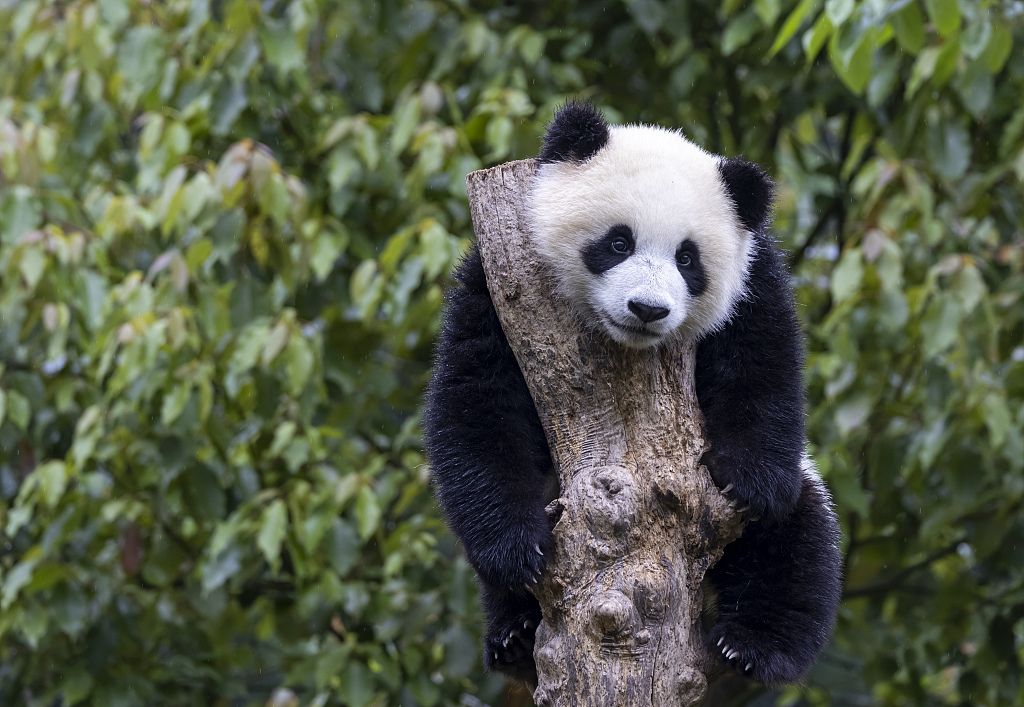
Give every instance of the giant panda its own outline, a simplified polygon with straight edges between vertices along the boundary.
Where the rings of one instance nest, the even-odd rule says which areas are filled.
[[[657,347],[684,335],[698,337],[694,383],[710,447],[702,460],[720,491],[750,518],[740,538],[729,545],[708,576],[717,597],[717,612],[705,635],[709,647],[740,674],[771,686],[799,681],[830,637],[840,595],[839,529],[830,496],[805,452],[802,337],[783,257],[767,231],[772,205],[773,184],[761,169],[748,161],[709,154],[677,132],[647,125],[609,126],[599,111],[587,103],[569,103],[557,112],[546,132],[528,208],[537,251],[552,272],[559,294],[588,328],[628,348]],[[532,683],[536,678],[532,644],[541,609],[527,587],[543,573],[553,537],[544,506],[558,492],[549,449],[528,389],[501,328],[487,288],[478,250],[473,246],[455,273],[456,284],[448,293],[424,410],[425,447],[436,496],[452,530],[461,540],[479,579],[487,623],[484,665]]]

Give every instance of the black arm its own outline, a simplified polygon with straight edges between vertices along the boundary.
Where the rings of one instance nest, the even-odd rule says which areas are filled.
[[[520,591],[540,573],[552,539],[544,508],[554,480],[548,447],[531,396],[501,327],[486,286],[478,249],[475,244],[454,274],[458,284],[449,291],[437,347],[433,376],[427,391],[424,424],[426,451],[438,500],[452,530],[462,540],[472,565],[487,583]]]
[[[717,485],[724,489],[733,484],[727,493],[741,505],[750,505],[751,513],[768,521],[784,519],[795,508],[801,488],[801,459],[804,449],[803,343],[788,274],[779,251],[769,237],[759,233],[755,240],[756,250],[747,283],[747,296],[738,304],[731,320],[722,330],[703,339],[697,348],[696,389],[711,447],[704,459]]]

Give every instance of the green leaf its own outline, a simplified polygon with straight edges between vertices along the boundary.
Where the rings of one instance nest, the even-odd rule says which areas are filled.
[[[860,94],[866,87],[871,74],[874,51],[874,38],[871,32],[858,32],[849,26],[833,34],[829,44],[829,58],[836,73],[853,93]]]
[[[928,14],[940,35],[948,37],[956,33],[959,29],[961,17],[958,0],[925,0],[925,6]]]
[[[326,554],[332,568],[340,577],[344,577],[355,566],[359,559],[360,540],[356,532],[346,523],[340,519],[334,519],[327,537]]]
[[[201,574],[201,582],[204,595],[208,595],[220,587],[238,572],[242,566],[241,551],[236,547],[230,547],[218,555],[214,560],[204,563]]]
[[[341,683],[338,690],[338,694],[343,704],[355,707],[363,707],[368,704],[373,697],[374,691],[374,681],[368,670],[359,661],[349,661],[341,677]]]
[[[69,480],[68,471],[63,461],[51,460],[37,467],[32,475],[36,478],[41,500],[49,507],[55,507],[63,496]]]
[[[754,5],[755,11],[763,26],[770,27],[775,23],[781,11],[781,0],[755,0]]]
[[[302,69],[305,64],[305,52],[298,35],[290,30],[288,26],[283,22],[268,20],[265,24],[260,34],[261,45],[270,64],[283,74]]]
[[[834,27],[840,27],[851,15],[855,7],[854,0],[826,0],[825,7],[826,14]]]
[[[981,57],[985,50],[992,36],[992,28],[988,15],[983,15],[968,25],[961,38],[961,43],[965,55],[972,59],[977,59]]]
[[[61,693],[64,703],[70,706],[80,703],[90,695],[93,689],[94,681],[88,671],[82,668],[73,668],[65,672],[64,677],[61,683]]]
[[[910,79],[905,90],[905,95],[908,99],[915,94],[925,82],[929,80],[934,73],[940,54],[939,48],[934,47],[930,47],[919,54],[912,69]]]
[[[833,26],[827,15],[822,14],[814,24],[811,29],[804,33],[802,40],[804,50],[808,63],[813,62],[832,35],[833,31]]]
[[[866,395],[858,395],[853,398],[838,405],[835,411],[836,426],[841,436],[847,437],[853,432],[861,428],[867,420],[872,408],[872,399]]]
[[[935,357],[953,345],[957,341],[961,319],[961,311],[957,303],[950,294],[940,294],[933,299],[927,308],[921,320],[921,330],[925,356],[929,358]]]
[[[958,179],[966,172],[970,163],[971,155],[970,137],[966,126],[958,121],[944,120],[934,116],[929,122],[926,134],[929,155],[936,171],[950,181]]]
[[[499,159],[509,154],[513,129],[513,125],[511,119],[505,116],[494,116],[487,124],[486,136],[487,142],[491,149],[490,156],[494,159]]]
[[[768,53],[768,58],[775,56],[792,38],[800,28],[811,13],[818,6],[818,0],[801,0],[789,15],[777,35]]]
[[[915,55],[919,53],[924,48],[925,36],[924,17],[917,2],[909,2],[899,11],[892,16],[892,25],[897,41],[903,49]]]
[[[653,35],[660,29],[666,18],[666,11],[663,3],[658,0],[626,0],[626,6],[637,25],[648,35]]]
[[[982,55],[982,59],[992,74],[1000,71],[1010,56],[1013,44],[1013,38],[1010,28],[997,24],[992,27],[991,37]]]
[[[984,301],[989,292],[981,273],[973,262],[967,261],[951,279],[950,283],[952,290],[959,296],[961,308],[965,314],[970,314]]]
[[[272,502],[264,511],[262,515],[259,533],[257,539],[257,545],[267,562],[275,571],[279,568],[281,547],[285,536],[287,523],[287,511],[283,500],[277,499]]]
[[[288,221],[291,204],[291,199],[286,184],[280,174],[273,173],[261,182],[258,193],[258,197],[261,209],[272,218],[279,227]]]
[[[164,396],[161,408],[161,423],[164,425],[170,425],[180,416],[190,398],[191,392],[191,383],[188,381],[182,381],[171,388],[170,392]]]
[[[751,40],[758,30],[762,28],[762,23],[753,7],[730,20],[723,33],[721,43],[723,55],[728,56],[747,44]]]
[[[11,570],[6,573],[0,593],[0,609],[6,610],[10,608],[20,592],[30,581],[38,561],[36,556],[24,558],[13,566]]]
[[[310,378],[315,364],[315,359],[313,351],[306,340],[301,337],[291,337],[282,357],[285,363],[287,388],[290,394],[299,395]]]
[[[1004,444],[1013,427],[1013,419],[1003,396],[990,392],[983,400],[983,409],[986,426],[988,427],[990,440],[994,448],[999,448]]]
[[[25,282],[26,286],[30,289],[34,289],[39,282],[46,267],[46,258],[43,252],[39,249],[35,247],[28,247],[22,251],[19,265],[21,274]]]
[[[831,281],[831,290],[834,301],[838,304],[854,296],[859,289],[863,278],[864,269],[862,255],[859,250],[849,250],[844,253],[842,258],[833,273]]]
[[[995,89],[993,78],[980,61],[969,63],[967,70],[957,75],[954,81],[954,86],[969,112],[976,118],[982,117],[991,104]]]
[[[406,147],[420,119],[420,101],[414,98],[408,98],[396,108],[390,143],[390,149],[393,154],[400,154]]]
[[[23,430],[27,429],[31,415],[31,410],[29,402],[24,396],[14,390],[9,390],[6,395],[6,400],[7,416],[8,420],[19,428]]]
[[[371,487],[364,485],[359,490],[356,496],[355,512],[359,537],[364,541],[377,529],[381,516],[381,509],[376,495]]]

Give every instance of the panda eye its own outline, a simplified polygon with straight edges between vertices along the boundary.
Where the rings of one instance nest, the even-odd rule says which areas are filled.
[[[677,255],[677,262],[680,267],[689,267],[693,264],[693,260],[690,254],[684,252]]]
[[[617,254],[624,254],[628,253],[630,249],[630,245],[628,241],[625,237],[620,236],[612,239],[610,246],[612,251]]]

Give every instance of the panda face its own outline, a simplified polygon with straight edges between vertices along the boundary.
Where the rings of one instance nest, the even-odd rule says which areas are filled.
[[[617,342],[630,347],[645,347],[658,343],[680,328],[695,308],[695,300],[707,290],[707,276],[701,261],[700,249],[695,240],[686,237],[680,240],[643,238],[628,224],[620,223],[612,226],[599,238],[590,241],[583,246],[578,256],[589,274],[580,304],[585,305],[608,334]]]
[[[559,293],[571,303],[582,320],[624,346],[636,348],[652,347],[676,335],[702,335],[725,324],[743,293],[754,241],[723,175],[722,159],[703,151],[678,133],[650,126],[606,127],[606,138],[584,159],[564,148],[560,159],[545,159],[544,152],[530,199],[529,216],[537,250],[553,272]],[[546,151],[555,126],[550,127]]]

